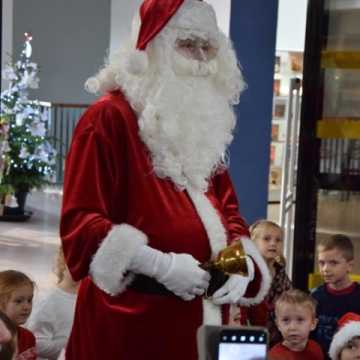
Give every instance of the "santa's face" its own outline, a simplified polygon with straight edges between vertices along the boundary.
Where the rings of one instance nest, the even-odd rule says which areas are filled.
[[[125,93],[138,116],[139,132],[141,138],[150,152],[155,173],[161,178],[170,178],[179,189],[192,188],[203,191],[207,190],[210,178],[227,164],[226,151],[233,138],[232,132],[235,126],[235,115],[231,105],[238,103],[239,95],[244,84],[231,43],[216,28],[208,31],[206,27],[183,26],[167,26],[147,45],[148,66],[146,72],[140,76],[135,76],[122,70],[122,59],[126,59],[126,51],[123,57],[119,56],[119,64],[110,69],[116,76],[116,81]]]
[[[178,35],[175,39],[172,47],[171,58],[172,69],[176,75],[181,76],[209,77],[216,74],[218,70],[218,65],[217,58],[219,46],[217,41],[204,34],[200,37],[196,32],[192,33],[178,28],[177,35]]]
[[[177,39],[175,45],[175,50],[181,55],[188,59],[192,59],[194,60],[207,62],[215,58],[218,51],[218,47],[212,41],[203,39],[197,36],[193,36],[185,39]]]
[[[221,50],[226,44],[220,42],[216,36],[204,31],[167,28],[163,30],[149,46],[150,69],[143,78],[131,79],[132,83],[125,88],[138,113],[140,136],[150,152],[155,173],[162,178],[170,178],[179,189],[192,188],[203,191],[207,191],[209,178],[226,165],[226,151],[232,140],[235,123],[235,116],[226,90],[217,78],[226,67],[220,66]]]

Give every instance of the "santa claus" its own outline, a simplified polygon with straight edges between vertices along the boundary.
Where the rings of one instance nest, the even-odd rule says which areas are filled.
[[[104,94],[81,118],[74,133],[71,148],[67,158],[61,226],[61,237],[68,266],[75,280],[81,280],[73,328],[66,352],[66,360],[89,360],[110,359],[133,360],[154,359],[197,360],[196,332],[201,323],[220,324],[227,321],[226,304],[236,303],[244,306],[259,303],[269,290],[270,276],[266,265],[248,236],[247,226],[239,214],[236,196],[228,174],[226,152],[233,137],[235,118],[232,106],[238,103],[244,84],[231,43],[218,28],[213,8],[202,0],[144,0],[134,22],[132,37],[98,74],[87,81],[87,89]],[[207,300],[202,296],[209,285],[210,275],[198,265],[209,260],[230,243],[240,239],[246,255],[248,276],[235,274]]]

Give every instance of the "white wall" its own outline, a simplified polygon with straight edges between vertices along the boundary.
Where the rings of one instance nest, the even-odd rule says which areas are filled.
[[[282,51],[303,51],[304,49],[305,38],[306,22],[307,0],[279,0],[278,23],[277,32],[276,49]]]
[[[93,75],[103,63],[105,55],[108,49],[110,36],[110,0],[103,0],[99,8],[99,0],[58,1],[40,0],[25,1],[21,0],[13,0],[13,56],[17,60],[23,47],[24,37],[24,32],[30,31],[33,35],[32,48],[32,60],[39,65],[39,76],[40,80],[39,89],[30,90],[29,97],[45,101],[64,103],[91,103],[95,97],[84,90],[84,83],[88,77]]]
[[[120,47],[122,41],[127,39],[130,35],[131,31],[131,25],[133,17],[143,0],[111,0],[111,18],[110,25],[111,23],[110,38],[110,55]]]
[[[126,39],[130,36],[132,18],[142,2],[142,0],[111,0],[111,24],[110,47],[110,54],[111,54],[118,49],[122,41]],[[229,35],[230,22],[231,0],[207,0],[214,8],[217,14],[218,22],[219,26],[225,34]]]
[[[1,67],[3,70],[7,63],[11,61],[13,40],[13,0],[6,0],[1,3],[2,9],[2,36],[1,43],[2,45],[1,47],[2,61]],[[5,90],[8,86],[8,82],[1,79],[1,90]]]

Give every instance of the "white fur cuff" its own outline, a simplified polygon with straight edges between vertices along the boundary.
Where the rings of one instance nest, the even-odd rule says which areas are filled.
[[[131,225],[125,224],[114,225],[102,242],[99,248],[95,254],[90,265],[90,274],[95,284],[104,291],[111,295],[116,295],[122,292],[133,279],[134,275],[131,273],[125,276],[127,270],[132,259],[140,246],[147,244],[148,240],[145,234]]]
[[[241,237],[241,241],[246,254],[250,256],[254,261],[259,269],[262,277],[261,281],[260,288],[256,296],[252,298],[246,298],[242,297],[240,303],[238,304],[247,306],[259,304],[264,299],[268,292],[270,288],[272,279],[267,265],[265,261],[259,252],[254,243],[251,239],[245,237]]]

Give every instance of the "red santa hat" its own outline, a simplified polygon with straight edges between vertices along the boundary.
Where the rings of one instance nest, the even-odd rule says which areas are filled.
[[[358,314],[349,312],[342,316],[338,321],[338,330],[332,340],[329,351],[329,354],[332,360],[338,360],[339,355],[344,347],[352,338],[356,337],[360,337],[360,315]]]
[[[148,59],[145,51],[147,46],[156,36],[169,22],[173,18],[175,14],[178,14],[177,25],[185,24],[189,31],[192,25],[195,29],[200,26],[206,30],[211,29],[213,32],[217,27],[215,13],[211,6],[201,0],[144,0],[139,10],[140,20],[140,27],[137,35],[136,48],[131,54],[128,60],[128,71],[134,75],[138,75],[144,73],[148,66]],[[192,18],[197,18],[197,24],[192,24],[189,18],[187,9],[198,14]],[[201,15],[200,20],[198,15]]]

